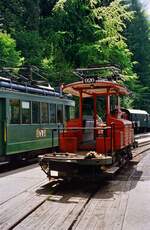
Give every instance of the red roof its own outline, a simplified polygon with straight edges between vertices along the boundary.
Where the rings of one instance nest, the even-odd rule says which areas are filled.
[[[106,81],[104,80],[102,81],[97,81],[93,83],[85,83],[81,81],[79,82],[75,82],[64,86],[63,88],[63,92],[66,93],[71,94],[75,96],[79,96],[80,95],[80,91],[82,91],[83,94],[81,95],[84,97],[90,97],[94,95],[106,95],[109,91],[109,94],[114,95],[112,94],[125,95],[129,95],[129,92],[126,87],[119,84],[115,82],[110,81]]]

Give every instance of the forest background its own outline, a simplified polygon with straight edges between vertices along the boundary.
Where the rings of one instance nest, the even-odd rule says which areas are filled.
[[[127,85],[133,94],[124,102],[126,107],[130,107],[144,109],[150,112],[150,24],[141,4],[138,0],[4,0],[0,0],[0,67],[17,67],[29,65],[37,66],[47,75],[50,82],[53,86],[57,86],[61,83],[65,83],[73,81],[74,77],[72,73],[73,69],[80,67],[85,67],[95,64],[104,64],[109,63],[119,65],[124,76],[124,84]]]

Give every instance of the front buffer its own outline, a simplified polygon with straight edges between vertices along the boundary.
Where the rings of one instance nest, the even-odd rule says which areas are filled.
[[[115,167],[113,165],[113,169],[112,171],[113,160],[111,156],[106,156],[101,154],[101,155],[97,157],[93,156],[93,152],[92,152],[87,155],[66,153],[53,153],[39,156],[40,162],[39,162],[42,169],[45,172],[49,179],[54,178],[61,178],[65,179],[78,178],[96,177],[97,176],[98,177],[102,175],[104,173],[110,172],[114,172],[114,168],[117,170],[120,167]]]

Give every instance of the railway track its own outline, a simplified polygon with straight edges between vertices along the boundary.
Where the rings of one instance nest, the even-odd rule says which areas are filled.
[[[141,141],[139,148],[133,150],[133,160],[126,166],[113,178],[104,181],[102,180],[96,183],[86,183],[77,181],[71,182],[67,182],[59,180],[54,180],[47,183],[47,179],[44,178],[43,174],[39,174],[39,168],[27,170],[28,176],[22,172],[22,177],[17,173],[11,176],[12,178],[6,178],[12,181],[13,176],[16,183],[20,176],[20,179],[28,177],[31,179],[33,175],[36,183],[28,185],[29,186],[23,189],[22,188],[25,182],[23,180],[20,189],[16,188],[16,192],[5,199],[3,198],[0,203],[0,229],[45,229],[60,229],[64,230],[79,229],[96,229],[94,230],[102,229],[106,230],[115,229],[115,230],[138,229],[139,228],[130,228],[126,220],[128,218],[128,206],[130,203],[130,193],[134,193],[136,186],[147,176],[142,176],[142,169],[144,173],[144,163],[140,163],[147,157],[150,163],[150,157],[148,158],[147,150],[150,149],[150,142],[143,145]],[[4,176],[5,183],[8,183]]]

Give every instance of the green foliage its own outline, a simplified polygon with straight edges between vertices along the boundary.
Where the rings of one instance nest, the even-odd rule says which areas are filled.
[[[11,55],[11,59],[13,59],[16,64],[20,63],[20,53],[16,50],[20,50],[26,64],[30,64],[39,66],[47,72],[52,83],[57,86],[63,82],[67,83],[75,79],[72,73],[73,68],[84,67],[95,64],[102,64],[107,63],[116,64],[121,67],[124,78],[124,83],[134,92],[131,97],[123,101],[124,105],[129,106],[133,104],[138,107],[141,106],[140,99],[140,94],[148,93],[150,84],[150,53],[149,30],[149,26],[137,0],[82,0],[6,0],[4,1],[0,0],[1,17],[4,19],[3,30],[11,34],[12,39],[7,35],[14,42],[13,51],[18,55],[18,59]],[[3,58],[7,59],[4,52],[0,50]],[[141,105],[144,105],[144,98]],[[14,45],[16,40],[17,47]],[[144,86],[144,91],[142,89]],[[141,97],[145,98],[146,96]]]
[[[23,13],[24,23],[23,21],[24,27],[27,29],[25,30],[33,31],[37,31],[39,30],[40,16],[40,0],[25,0],[24,3],[24,15]]]
[[[68,83],[72,82],[75,78],[75,77],[72,72],[73,71],[73,67],[65,60],[63,55],[61,51],[58,51],[57,55],[51,55],[51,57],[43,59],[42,66],[42,67],[44,70],[49,76],[50,83],[51,82],[52,82],[54,86],[60,86],[63,82]]]
[[[134,19],[133,19],[131,24],[128,24],[128,26],[126,32],[127,42],[131,51],[133,52],[133,60],[137,62],[136,63],[134,67],[135,72],[139,75],[140,79],[140,80],[144,85],[148,83],[150,86],[150,64],[149,66],[150,60],[150,51],[149,26],[147,19],[144,13],[141,8],[139,1],[135,0],[130,0],[130,7],[134,12]]]
[[[24,1],[22,0],[0,0],[0,8],[1,14],[4,19],[3,24],[4,24],[3,27],[7,32],[13,32],[17,29],[21,29],[23,25],[24,17],[23,19],[24,11]]]
[[[121,107],[124,108],[132,108],[133,107],[134,99],[132,95],[124,97],[121,98]]]
[[[59,0],[54,7],[50,16],[42,20],[42,35],[48,39],[49,48],[51,54],[50,59],[53,55],[53,71],[56,72],[60,71],[63,72],[66,66],[66,64],[75,68],[77,67],[86,66],[93,64],[108,63],[119,64],[123,68],[126,73],[132,72],[131,53],[126,45],[125,38],[121,35],[125,27],[125,20],[131,20],[132,14],[127,12],[127,7],[122,5],[119,0],[115,0],[107,7],[102,5],[101,1],[95,0],[86,1],[72,0]],[[68,77],[64,77],[64,82],[71,78],[68,72]],[[61,66],[59,62],[61,56]],[[44,28],[47,28],[45,33]]]
[[[0,0],[0,5],[1,13],[5,20],[4,21],[4,29],[11,33],[15,33],[16,31],[25,30],[23,29],[30,30],[38,30],[39,28],[40,13],[40,9],[39,4],[40,6],[40,0],[4,0],[6,1]]]
[[[40,0],[40,14],[42,17],[46,17],[49,16],[50,13],[53,8],[58,0]]]
[[[15,67],[21,65],[23,59],[21,59],[21,53],[20,51],[16,51],[16,44],[15,40],[11,38],[8,34],[0,32],[0,67],[5,67],[3,66],[11,67]]]
[[[134,94],[134,106],[138,108],[145,109],[150,111],[150,107],[148,102],[147,104],[147,100],[149,96],[150,88],[150,50],[149,27],[150,29],[149,24],[141,5],[138,0],[128,0],[128,1],[130,5],[130,10],[134,11],[134,17],[131,24],[127,23],[127,27],[125,33],[126,38],[127,36],[127,43],[129,48],[132,52],[133,53],[132,60],[135,64],[134,63],[133,69],[136,73],[139,78],[138,84],[136,85],[132,88],[135,93]]]
[[[44,49],[45,45],[43,40],[40,36],[38,32],[34,31],[25,31],[21,32],[17,32],[16,35],[17,47],[20,51],[21,49],[22,55],[23,55],[25,59],[25,63],[35,65],[40,65],[42,61],[44,53]]]

